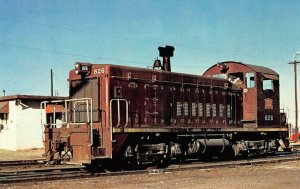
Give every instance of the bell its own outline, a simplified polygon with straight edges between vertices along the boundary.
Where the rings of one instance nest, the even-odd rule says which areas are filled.
[[[158,59],[156,59],[153,64],[153,69],[157,70],[161,70],[161,61]]]

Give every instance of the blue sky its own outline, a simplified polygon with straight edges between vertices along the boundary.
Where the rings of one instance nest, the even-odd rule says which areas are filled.
[[[54,89],[61,95],[68,95],[67,79],[69,70],[73,68],[76,61],[99,63],[107,63],[143,67],[151,66],[153,61],[158,55],[157,46],[174,45],[175,53],[171,61],[172,71],[196,74],[201,74],[209,67],[217,62],[231,60],[270,67],[280,74],[281,82],[281,105],[290,109],[290,119],[294,118],[294,94],[293,71],[292,66],[287,64],[296,52],[300,50],[300,29],[299,25],[300,15],[300,1],[287,0],[194,0],[121,0],[117,1],[59,0],[46,1],[38,0],[0,0],[0,95],[4,89],[7,95],[21,94],[50,95],[50,68],[54,70]]]

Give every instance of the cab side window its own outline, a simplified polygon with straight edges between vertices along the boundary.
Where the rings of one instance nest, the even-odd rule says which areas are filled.
[[[263,90],[266,91],[274,91],[274,89],[273,80],[265,79],[263,81]]]
[[[255,84],[255,77],[254,73],[246,73],[247,84],[247,88],[254,88]]]

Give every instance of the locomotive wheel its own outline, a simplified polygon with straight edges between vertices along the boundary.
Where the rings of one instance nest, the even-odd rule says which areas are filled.
[[[137,159],[137,155],[133,147],[129,145],[129,146],[126,147],[123,154],[124,154],[123,156],[119,158],[119,167],[120,167],[125,170],[132,170],[141,169],[141,162]]]
[[[181,154],[176,156],[176,161],[177,163],[181,163],[185,162],[186,158],[185,154]]]

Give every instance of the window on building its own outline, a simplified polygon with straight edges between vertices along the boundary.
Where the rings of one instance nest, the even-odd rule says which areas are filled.
[[[0,113],[0,124],[7,124],[8,120],[9,116],[8,118],[9,114],[7,113]]]

